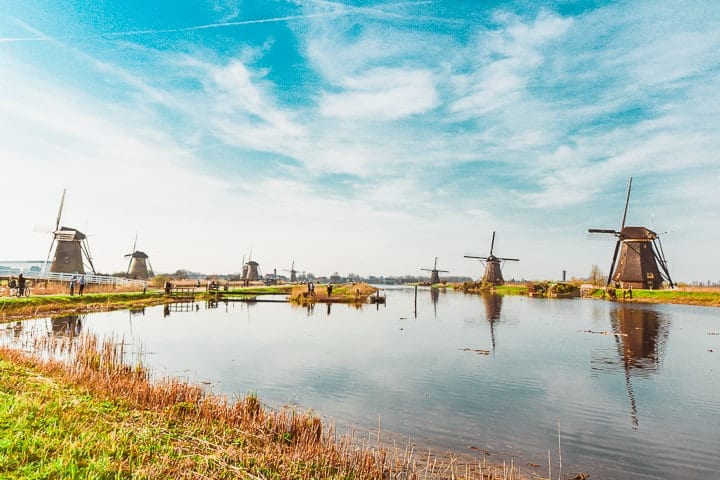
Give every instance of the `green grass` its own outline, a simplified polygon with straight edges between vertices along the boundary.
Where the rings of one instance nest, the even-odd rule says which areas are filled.
[[[48,313],[92,311],[121,309],[160,304],[165,298],[161,292],[153,291],[148,291],[145,295],[141,292],[95,293],[90,293],[82,295],[39,295],[27,297],[0,297],[0,322],[31,317]]]
[[[677,303],[716,306],[720,306],[720,292],[696,291],[668,290],[645,290],[633,289],[633,300],[646,300],[661,303]],[[621,291],[618,291],[619,296],[621,296]]]
[[[502,295],[528,295],[528,287],[525,285],[512,285],[505,285],[499,286],[495,288],[495,293]]]
[[[150,382],[146,371],[141,365],[131,368],[121,363],[120,346],[110,341],[99,342],[96,337],[80,337],[70,344],[44,336],[35,341],[36,356],[0,346],[0,478],[5,479],[231,479],[276,479],[289,480],[394,478],[399,472],[407,472],[409,478],[417,478],[430,467],[460,479],[514,478],[514,471],[508,476],[506,467],[472,463],[447,465],[428,455],[426,464],[413,462],[400,450],[389,451],[379,447],[366,448],[346,437],[337,437],[332,429],[327,434],[319,417],[311,413],[299,413],[291,409],[267,410],[253,394],[233,401],[207,394],[199,387],[170,379],[157,383]],[[43,353],[58,350],[60,342],[68,355],[61,361],[48,360]],[[432,474],[426,478],[449,478]]]
[[[37,374],[30,370],[4,360],[0,360],[0,477],[10,479],[85,478],[111,479],[120,478],[143,478],[146,464],[161,464],[179,456],[174,441],[183,437],[178,425],[174,427],[150,412],[137,412],[115,402],[96,399],[82,389],[69,387]]]

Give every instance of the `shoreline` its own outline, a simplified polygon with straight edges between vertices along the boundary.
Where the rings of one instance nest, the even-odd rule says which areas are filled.
[[[79,336],[72,342],[62,339],[36,338],[33,354],[7,346],[0,346],[0,405],[10,407],[0,409],[0,431],[6,439],[3,471],[20,479],[28,473],[59,477],[78,476],[164,478],[273,478],[294,479],[329,478],[342,479],[407,478],[511,480],[527,478],[514,466],[488,464],[483,460],[431,452],[414,455],[412,446],[398,450],[380,441],[366,442],[347,435],[338,436],[333,426],[324,424],[314,412],[299,412],[289,408],[270,410],[251,394],[231,402],[224,396],[216,396],[202,387],[171,378],[151,382],[149,373],[140,363],[132,366],[121,363],[122,346],[108,341],[99,342],[95,336]],[[66,352],[66,360],[46,359],[47,354],[59,350]]]

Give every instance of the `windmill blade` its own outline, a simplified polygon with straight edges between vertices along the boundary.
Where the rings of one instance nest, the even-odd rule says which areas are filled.
[[[136,234],[133,246],[131,251],[132,251],[133,254],[136,250],[137,241],[138,237],[138,233],[136,230]]]
[[[89,244],[89,240],[88,242],[87,238],[82,241],[81,246],[82,250],[85,255],[92,272],[95,276],[97,273],[94,266],[94,265],[92,261],[92,257],[90,253]]]
[[[670,276],[669,270],[667,267],[667,261],[665,257],[661,242],[659,237],[655,238],[652,243],[656,246],[653,250],[656,260],[660,266],[664,273],[668,282],[670,288],[673,288],[675,286]]]
[[[610,269],[607,280],[606,287],[610,285],[613,272],[617,258],[620,245],[623,242],[619,239],[616,243],[616,245],[613,256]]]
[[[149,258],[147,259],[147,263],[149,271],[150,276],[155,276]]]
[[[435,257],[434,264],[433,270],[434,268],[436,271],[437,267],[437,263],[438,257]]]
[[[449,273],[449,271],[447,270],[436,270],[437,272],[442,273]]]
[[[491,243],[490,255],[488,256],[492,256],[493,254],[494,243],[495,237],[495,231],[493,231],[493,233]]]
[[[49,260],[50,255],[51,257],[53,247],[55,242],[55,235],[53,235],[53,239],[51,240],[51,244],[47,255],[46,260],[43,266],[43,272],[47,273],[47,267]]]
[[[498,257],[497,256],[498,260],[507,261],[520,261],[519,259],[515,258],[508,258]]]
[[[588,232],[591,233],[599,233],[616,234],[614,235],[619,234],[619,232],[613,229],[588,229]]]
[[[63,189],[63,191],[60,204],[58,213],[55,226],[55,231],[57,231],[59,227],[61,219],[61,216],[64,204],[64,201],[66,193],[66,189]]]
[[[489,257],[484,256],[480,256],[464,255],[464,258],[469,258],[483,260],[485,260]]]
[[[132,263],[132,255],[135,253],[138,236],[138,232],[136,230],[136,234],[133,246],[130,254],[124,256],[128,256],[130,257],[126,273],[127,274],[129,275],[130,270]]]
[[[623,219],[622,217],[621,232],[623,230],[625,226],[628,207],[631,190],[632,182],[633,177],[630,177],[628,187],[626,198],[626,201],[624,210]]]

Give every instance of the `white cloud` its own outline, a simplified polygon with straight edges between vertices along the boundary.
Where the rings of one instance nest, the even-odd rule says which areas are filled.
[[[324,93],[320,100],[320,113],[325,116],[348,119],[365,119],[373,121],[394,120],[425,112],[435,107],[439,103],[431,72],[424,71],[380,68],[368,71],[356,77],[344,78],[341,83],[347,89],[340,93]]]

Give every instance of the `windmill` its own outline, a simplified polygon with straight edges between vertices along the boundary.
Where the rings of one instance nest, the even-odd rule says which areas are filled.
[[[495,235],[496,231],[493,231],[490,252],[488,256],[476,256],[466,255],[463,257],[478,259],[485,264],[485,271],[481,282],[497,286],[498,285],[503,285],[504,281],[501,270],[501,263],[504,261],[520,261],[516,258],[511,258],[497,257],[493,255]]]
[[[619,283],[622,288],[631,287],[646,289],[660,289],[665,279],[671,288],[675,285],[671,280],[659,235],[646,227],[632,226],[625,226],[632,184],[632,177],[630,177],[627,192],[625,206],[621,226],[619,231],[611,229],[588,229],[589,233],[611,234],[617,237],[617,240],[606,285],[610,285],[611,281]]]
[[[88,241],[86,235],[79,231],[73,228],[62,226],[60,224],[66,191],[64,188],[62,196],[51,243],[45,263],[46,267],[55,246],[55,251],[49,271],[55,273],[74,273],[85,274],[85,269],[84,260],[86,260],[93,274],[96,274],[90,253]]]
[[[282,270],[290,273],[290,282],[292,283],[296,283],[297,281],[297,272],[294,268],[294,259],[292,262],[291,269],[287,270]]]
[[[125,255],[125,257],[130,257],[127,270],[127,275],[129,278],[140,279],[147,279],[154,276],[151,265],[150,264],[148,255],[144,252],[137,250],[136,249],[138,235],[137,232],[131,253]]]
[[[435,257],[434,266],[432,269],[423,268],[420,270],[426,271],[431,271],[430,284],[433,285],[441,283],[439,276],[439,272],[447,273],[449,271],[445,270],[438,270],[437,265],[437,257]]]
[[[248,262],[244,264],[243,269],[243,277],[246,282],[251,281],[257,281],[259,278],[259,270],[258,272],[259,263],[252,260],[252,249],[249,256]]]

